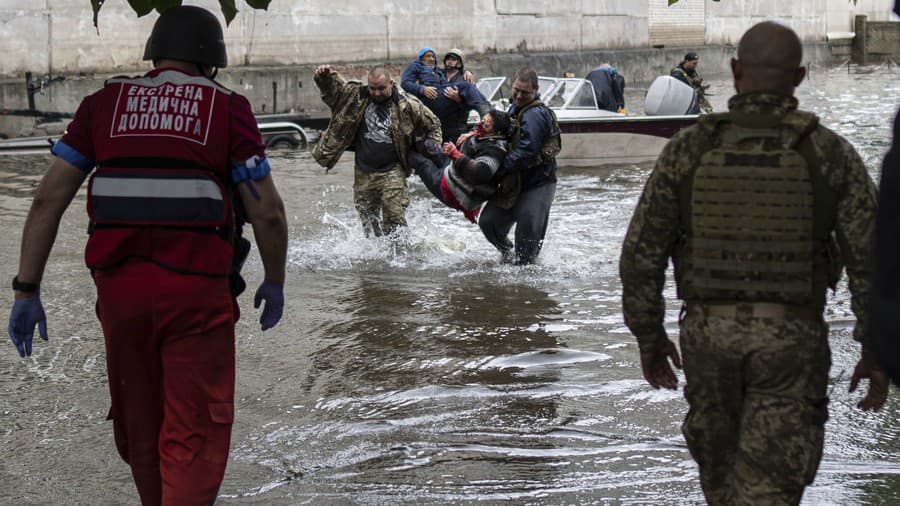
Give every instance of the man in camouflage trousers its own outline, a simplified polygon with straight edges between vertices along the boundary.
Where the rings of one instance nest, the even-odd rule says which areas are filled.
[[[436,116],[416,98],[401,91],[395,85],[387,68],[377,66],[370,71],[365,85],[358,81],[344,81],[329,64],[317,67],[314,79],[321,92],[321,98],[330,109],[332,116],[328,127],[311,152],[320,165],[330,170],[336,164],[345,150],[352,147],[355,153],[354,182],[354,204],[360,215],[366,236],[389,234],[406,224],[405,213],[410,201],[406,179],[412,172],[407,164],[407,155],[416,140],[415,133],[441,143],[441,125]]]
[[[868,393],[857,405],[864,410],[879,410],[887,398],[887,378],[873,361],[868,336],[866,306],[870,283],[870,248],[876,204],[875,189],[861,158],[847,141],[821,125],[813,114],[799,111],[792,91],[805,78],[800,41],[788,27],[765,21],[745,32],[731,65],[737,94],[729,100],[729,113],[701,116],[698,124],[677,134],[665,147],[646,184],[626,235],[620,261],[625,322],[638,340],[643,375],[652,387],[677,388],[678,381],[670,364],[681,367],[681,356],[663,328],[665,303],[662,294],[668,260],[673,259],[678,295],[685,303],[680,324],[680,344],[686,381],[684,394],[690,407],[682,428],[690,452],[698,464],[702,488],[709,505],[798,505],[806,485],[812,482],[821,458],[828,401],[826,391],[830,361],[827,326],[822,318],[827,288],[834,288],[843,266],[847,268],[852,307],[857,319],[854,336],[862,344],[862,357],[852,373],[851,392],[864,377],[869,379]]]

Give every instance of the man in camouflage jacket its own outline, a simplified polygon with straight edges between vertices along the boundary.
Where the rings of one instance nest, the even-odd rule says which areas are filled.
[[[699,108],[705,113],[711,113],[713,109],[706,96],[706,90],[710,85],[703,85],[703,79],[696,69],[699,63],[699,57],[697,53],[693,52],[688,52],[682,61],[671,70],[670,76],[675,78],[687,84],[696,90]]]
[[[333,168],[345,150],[351,149],[355,151],[354,184],[354,202],[367,236],[387,234],[406,224],[405,212],[409,204],[409,195],[406,180],[411,171],[407,164],[407,154],[414,144],[417,134],[441,142],[440,122],[435,115],[416,98],[401,91],[394,84],[389,71],[383,67],[375,67],[370,71],[365,85],[358,81],[346,81],[329,65],[322,65],[315,71],[315,83],[320,89],[322,101],[331,109],[331,121],[312,151],[313,158],[326,169]]]
[[[678,296],[685,302],[679,329],[686,384],[684,393],[690,408],[683,425],[683,435],[699,468],[701,485],[709,505],[799,504],[805,486],[813,481],[823,449],[830,353],[823,313],[827,288],[834,288],[843,266],[848,272],[852,308],[857,318],[854,336],[862,344],[862,356],[851,377],[851,392],[862,378],[869,378],[868,394],[857,404],[862,410],[880,409],[887,397],[887,378],[872,360],[867,328],[867,301],[870,283],[870,249],[876,204],[875,188],[860,157],[846,140],[819,124],[814,115],[798,111],[793,91],[805,76],[800,41],[792,30],[769,21],[754,26],[741,38],[737,57],[731,63],[737,95],[729,99],[729,113],[704,116],[698,124],[677,134],[663,150],[647,182],[624,241],[620,262],[625,322],[638,340],[643,375],[651,386],[675,389],[678,381],[669,362],[681,368],[681,357],[664,329],[663,285],[669,257],[673,259]]]

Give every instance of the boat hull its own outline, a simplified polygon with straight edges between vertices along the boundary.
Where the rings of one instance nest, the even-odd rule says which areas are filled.
[[[696,123],[697,116],[662,116],[658,117],[644,116],[617,116],[588,119],[559,120],[562,137],[562,149],[557,158],[559,165],[565,167],[588,167],[612,164],[641,164],[655,161],[662,149],[671,137],[680,130]]]

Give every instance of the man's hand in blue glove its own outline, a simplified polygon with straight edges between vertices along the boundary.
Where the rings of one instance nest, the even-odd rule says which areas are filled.
[[[266,304],[260,317],[261,329],[264,331],[275,326],[279,321],[283,313],[284,304],[283,285],[272,283],[268,281],[264,281],[257,290],[254,299],[254,307],[259,308],[262,301],[265,300]]]
[[[31,356],[32,351],[32,344],[35,325],[38,325],[40,337],[47,342],[48,338],[45,313],[39,295],[17,298],[12,309],[8,326],[8,332],[12,342],[17,349],[21,357]]]

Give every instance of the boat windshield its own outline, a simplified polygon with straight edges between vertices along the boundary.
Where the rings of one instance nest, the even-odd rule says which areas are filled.
[[[549,91],[549,95],[544,96],[544,101],[549,107],[559,109],[563,108],[570,109],[597,109],[597,105],[593,90],[585,79],[569,78],[564,79],[556,79],[554,85]]]
[[[480,79],[476,83],[476,87],[488,101],[495,101],[503,98],[500,90],[506,79],[505,77],[489,77]]]
[[[548,98],[557,84],[558,80],[555,78],[539,77],[539,96],[546,104]]]

